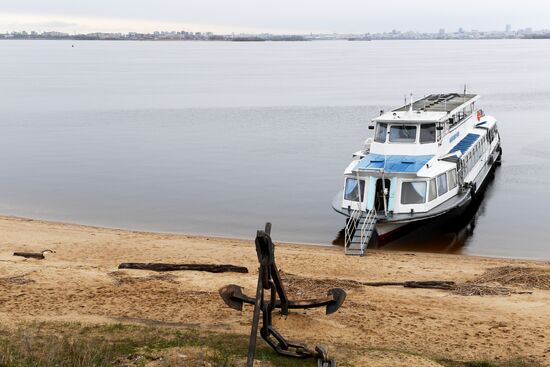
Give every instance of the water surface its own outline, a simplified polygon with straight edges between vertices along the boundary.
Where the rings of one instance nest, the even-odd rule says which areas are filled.
[[[331,244],[345,220],[331,209],[330,202],[343,183],[343,170],[369,133],[367,122],[381,110],[399,106],[410,91],[419,97],[430,93],[461,91],[466,83],[470,92],[481,93],[484,110],[498,118],[505,156],[479,207],[460,223],[435,223],[418,229],[387,245],[389,249],[437,251],[484,255],[549,259],[550,249],[545,228],[550,221],[550,151],[548,121],[550,114],[550,43],[543,40],[502,40],[490,41],[284,42],[241,43],[219,42],[130,42],[0,41],[0,213],[88,224],[146,230],[194,233],[251,238],[266,220],[272,221],[275,240]]]

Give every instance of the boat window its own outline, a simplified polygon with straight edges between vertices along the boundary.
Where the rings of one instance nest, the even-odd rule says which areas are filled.
[[[451,129],[456,125],[458,121],[456,115],[453,115],[450,119],[449,117],[448,123],[449,121],[449,126]]]
[[[426,196],[426,185],[427,185],[425,181],[418,181],[416,182],[403,182],[402,186],[401,195],[401,204],[420,204],[425,202]]]
[[[365,181],[363,180],[359,180],[360,182],[360,192],[359,192],[358,188],[357,179],[351,178],[346,178],[344,197],[345,200],[354,201],[360,201],[359,193],[362,193],[361,194],[361,199],[364,199],[364,193]]]
[[[375,142],[379,142],[383,143],[386,141],[387,129],[387,124],[385,123],[378,123],[377,126],[374,139]]]
[[[432,124],[423,124],[421,125],[420,134],[420,143],[434,143],[436,140],[436,128],[435,123],[430,123]]]
[[[457,171],[454,169],[450,171],[448,171],[448,186],[449,190],[450,190],[454,189],[457,185]]]
[[[446,173],[440,174],[442,175],[437,176],[437,187],[438,195],[441,196],[447,192],[448,190],[447,180]]]
[[[436,185],[436,181],[435,179],[431,179],[429,182],[429,186],[428,199],[430,201],[435,200],[437,197]]]
[[[416,133],[417,127],[413,125],[391,125],[390,127],[389,142],[406,143],[414,143],[416,140]]]

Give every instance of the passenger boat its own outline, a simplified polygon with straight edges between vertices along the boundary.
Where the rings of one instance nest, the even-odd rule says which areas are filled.
[[[502,152],[496,118],[486,115],[477,105],[480,95],[451,93],[447,94],[434,94],[415,101],[411,99],[408,104],[389,112],[380,111],[380,116],[373,119],[369,129],[374,129],[374,136],[366,140],[363,148],[353,154],[353,159],[344,172],[344,189],[337,194],[332,205],[336,211],[346,216],[345,239],[346,254],[363,255],[375,232],[381,241],[396,233],[406,225],[453,213],[466,207],[483,187],[493,169],[500,161]]]

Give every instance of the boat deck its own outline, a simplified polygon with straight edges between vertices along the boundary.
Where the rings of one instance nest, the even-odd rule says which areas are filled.
[[[413,104],[413,110],[418,111],[445,112],[450,112],[478,96],[474,94],[465,94],[451,93],[449,94],[433,94],[416,101]],[[410,104],[408,104],[392,111],[397,112],[404,112],[410,110]]]
[[[466,191],[449,199],[427,212],[403,213],[394,214],[387,217],[382,210],[377,216],[377,221],[380,223],[390,223],[413,222],[437,217],[468,204],[472,200],[470,191]],[[343,190],[341,190],[334,198],[332,202],[332,206],[335,211],[346,216],[350,216],[347,210],[340,207],[341,205]]]

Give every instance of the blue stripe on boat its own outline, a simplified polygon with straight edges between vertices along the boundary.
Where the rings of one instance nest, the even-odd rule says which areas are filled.
[[[480,135],[471,133],[469,133],[458,143],[453,147],[449,153],[454,153],[458,151],[463,155],[475,142],[479,139]]]
[[[384,172],[391,173],[416,173],[434,156],[432,155],[415,156],[405,155],[387,155],[387,156],[376,154],[368,154],[358,162],[354,169],[357,170],[378,170],[384,168]]]

